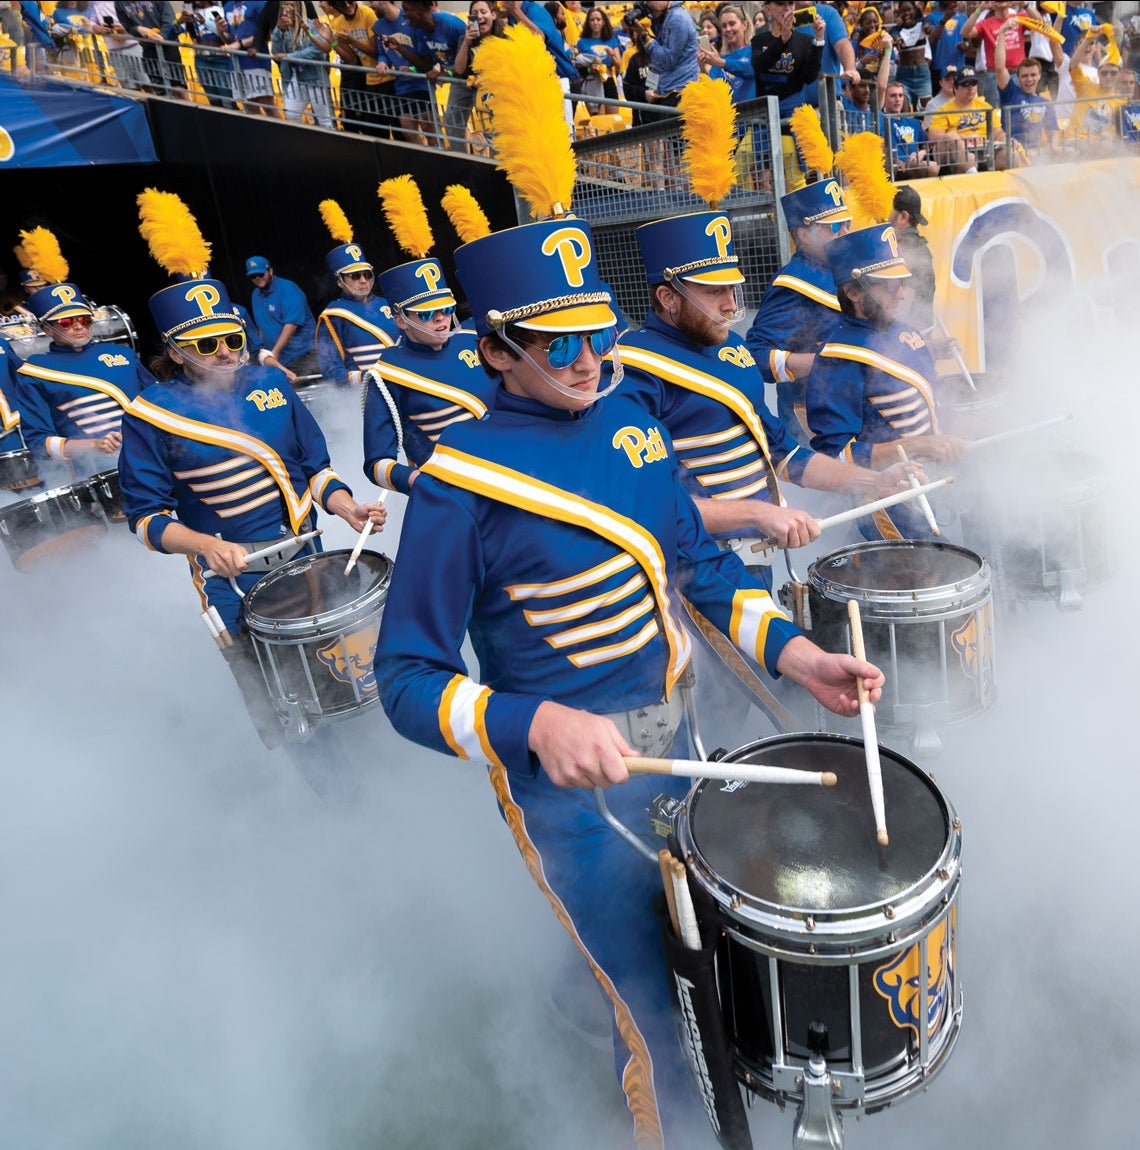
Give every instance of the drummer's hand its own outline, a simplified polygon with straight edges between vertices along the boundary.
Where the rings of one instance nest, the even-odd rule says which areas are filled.
[[[920,463],[912,459],[905,462],[898,462],[876,473],[875,497],[880,498],[895,494],[909,485],[907,477],[913,475],[921,484],[929,481]]]
[[[875,665],[846,654],[825,652],[804,636],[796,636],[784,646],[777,664],[777,671],[804,687],[815,699],[832,712],[849,717],[858,714],[859,706],[856,676],[862,677],[874,703],[879,699],[885,679],[883,674]]]
[[[633,753],[613,722],[606,718],[545,700],[539,706],[532,720],[528,735],[528,746],[538,757],[544,770],[553,782],[559,787],[605,787],[626,782],[629,776],[622,756]]]
[[[913,459],[946,462],[958,459],[968,451],[969,443],[960,437],[951,435],[924,435],[906,439],[905,444],[907,452]]]
[[[750,501],[756,518],[756,524],[760,534],[774,540],[780,548],[798,548],[816,540],[821,533],[818,521],[805,510],[782,507],[759,500]]]
[[[211,536],[204,536],[200,552],[206,563],[207,567],[218,575],[227,578],[231,578],[243,573],[248,567],[248,552],[241,545]]]
[[[357,503],[346,489],[340,488],[326,500],[326,509],[344,520],[357,532],[362,530],[366,522],[371,521],[375,527],[382,527],[386,517],[386,511],[381,504],[364,506]]]
[[[114,454],[120,450],[122,443],[122,436],[120,432],[116,431],[109,433],[97,441],[98,450],[106,454]]]

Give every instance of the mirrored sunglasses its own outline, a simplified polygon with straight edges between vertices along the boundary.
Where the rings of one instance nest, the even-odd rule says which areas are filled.
[[[817,226],[829,229],[832,235],[839,235],[851,229],[851,220],[843,220],[831,222],[824,221],[818,222]]]
[[[413,314],[417,320],[424,322],[430,322],[437,316],[449,317],[455,313],[455,305],[453,304],[430,310],[413,309]]]
[[[577,333],[558,335],[547,347],[529,346],[545,355],[551,368],[558,370],[571,366],[582,355],[587,338],[596,356],[603,357],[611,352],[616,344],[618,335],[616,325],[587,333]]]
[[[372,280],[374,277],[374,272],[370,270],[361,270],[342,273],[344,278],[354,280],[358,279],[363,280]]]
[[[233,332],[220,337],[201,337],[197,339],[179,339],[175,341],[179,347],[192,347],[199,355],[207,357],[215,355],[223,344],[228,350],[236,352],[242,350],[246,345],[246,335],[242,332]]]
[[[48,321],[57,324],[61,329],[66,330],[70,329],[74,326],[89,328],[93,325],[93,317],[89,315],[78,315],[74,316],[67,316]]]

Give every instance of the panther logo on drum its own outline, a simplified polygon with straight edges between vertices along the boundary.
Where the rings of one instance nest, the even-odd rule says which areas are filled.
[[[962,671],[966,677],[976,682],[980,680],[982,669],[979,664],[979,654],[989,650],[989,632],[992,625],[991,614],[991,606],[988,602],[981,610],[971,613],[958,628],[951,632],[950,638],[952,646],[959,656]]]
[[[319,661],[327,667],[330,673],[337,681],[351,685],[355,682],[356,688],[363,700],[377,696],[377,687],[373,667],[378,636],[379,626],[378,622],[343,637],[326,646],[317,649],[316,654]]]
[[[874,989],[888,1002],[890,1017],[897,1028],[911,1027],[918,1034],[918,1006],[920,998],[919,945],[916,943],[887,964],[876,969],[873,975]],[[928,967],[925,974],[928,999],[927,1024],[928,1036],[937,1032],[949,1005],[951,971],[954,957],[949,953],[947,926],[945,918],[926,936]]]

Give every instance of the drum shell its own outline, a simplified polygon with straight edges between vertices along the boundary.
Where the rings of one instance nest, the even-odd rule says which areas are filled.
[[[114,522],[127,522],[123,507],[121,488],[118,469],[110,469],[93,475],[90,478],[96,496],[100,502],[109,521]]]
[[[333,719],[347,717],[379,701],[372,665],[392,564],[386,556],[363,550],[350,577],[342,575],[350,554],[347,550],[304,556],[281,565],[263,578],[243,600],[243,614],[271,699],[284,715],[299,706],[309,719]],[[322,610],[330,584],[324,581],[338,579],[343,585],[354,579],[357,593],[340,605]]]
[[[18,570],[27,571],[43,560],[70,552],[89,543],[96,536],[108,530],[106,518],[91,480],[80,480],[70,485],[46,491],[19,502],[0,508],[0,537],[12,563]]]
[[[37,466],[30,452],[26,448],[16,451],[0,453],[0,489],[11,491],[22,490],[42,484],[42,480],[38,474]]]
[[[92,325],[92,342],[116,342],[125,344],[136,350],[136,331],[127,313],[115,305],[105,305],[94,308],[94,321]]]
[[[987,710],[996,698],[996,668],[991,580],[988,562],[972,551],[948,543],[929,541],[874,541],[835,551],[811,564],[808,574],[812,638],[827,651],[851,651],[847,601],[855,599],[859,604],[867,658],[883,669],[888,680],[876,709],[878,721],[885,726],[907,727],[913,724],[920,709],[932,714],[937,723],[953,724]],[[913,576],[913,586],[866,588],[846,579],[844,571],[861,562],[895,566],[898,584],[905,583],[908,573]],[[929,569],[948,559],[959,571],[958,577],[943,580]]]
[[[848,906],[838,901],[769,897],[785,882],[814,891],[811,868],[796,850],[782,863],[763,854],[771,848],[761,826],[755,844],[734,839],[740,824],[716,821],[752,787],[703,780],[690,791],[678,819],[677,840],[688,865],[697,913],[707,938],[712,924],[717,935],[717,979],[726,1030],[740,1077],[756,1092],[777,1100],[802,1097],[802,1069],[812,1054],[807,1045],[808,1023],[821,1021],[829,1031],[828,1070],[845,1083],[836,1105],[879,1109],[921,1086],[942,1066],[956,1040],[961,1018],[961,993],[957,969],[957,909],[961,872],[961,830],[952,806],[929,777],[897,753],[881,747],[890,848],[878,849],[868,799],[850,799],[867,791],[862,742],[842,736],[786,735],[751,744],[727,755],[726,760],[837,771],[839,788],[770,799],[762,792],[758,799],[774,825],[791,826],[787,812],[815,804],[813,818],[835,807],[834,824],[824,817],[811,830],[820,836],[820,872],[843,876],[843,866],[824,871],[827,852],[854,849],[847,863],[868,872],[890,864],[892,850],[904,858],[901,878],[872,898],[865,891]],[[927,1027],[916,1024],[924,1002],[917,988],[919,969],[931,972],[925,988]],[[740,858],[735,874],[722,865],[726,842]],[[745,890],[745,872],[762,890]],[[850,821],[866,822],[865,837],[857,824],[853,839]],[[771,836],[782,844],[798,831]]]

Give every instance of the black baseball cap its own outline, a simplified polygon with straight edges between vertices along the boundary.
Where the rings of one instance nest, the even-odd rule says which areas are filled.
[[[921,199],[917,191],[912,186],[903,186],[898,189],[894,197],[892,205],[895,211],[906,211],[915,223],[924,226],[928,224],[927,218],[923,215]]]
[[[955,86],[959,86],[978,83],[977,75],[974,69],[967,66],[956,73],[954,81]]]

